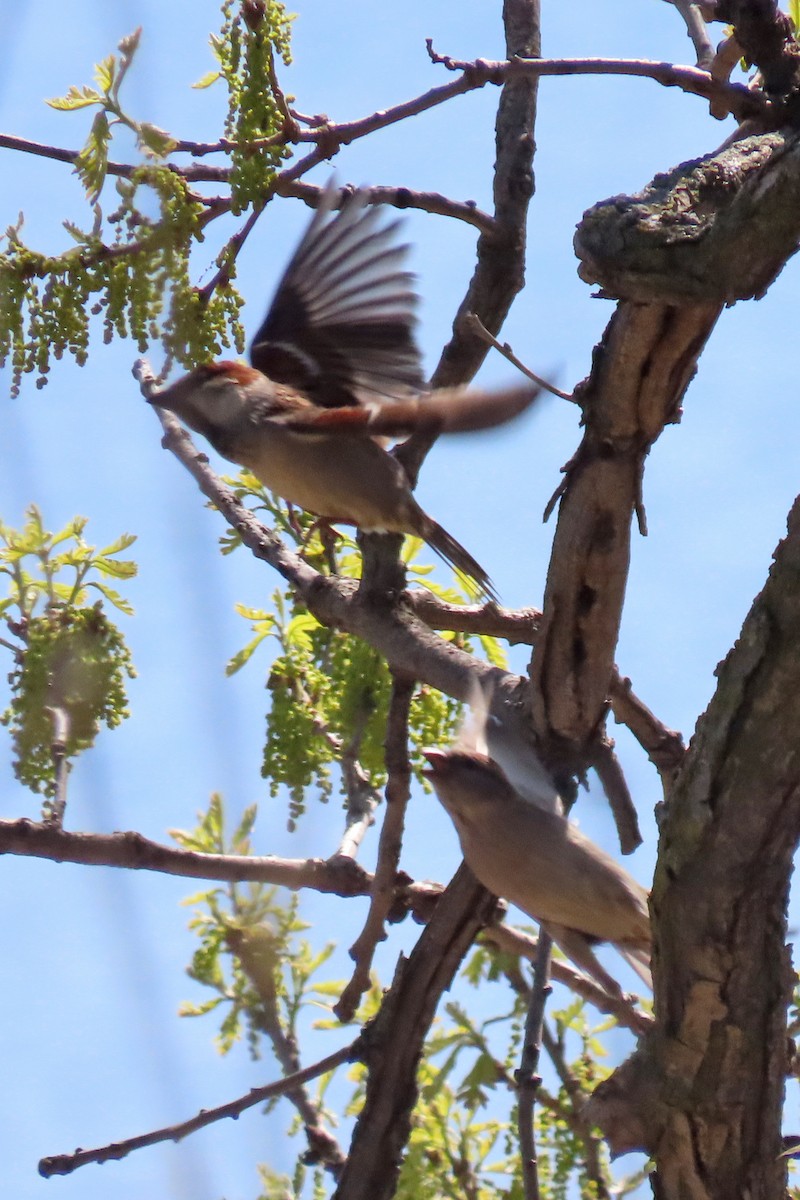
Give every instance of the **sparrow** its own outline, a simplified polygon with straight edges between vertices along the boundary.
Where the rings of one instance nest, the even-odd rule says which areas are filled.
[[[455,748],[451,750],[423,749],[429,766],[423,771],[455,826],[465,860],[477,879],[492,893],[518,906],[547,930],[563,951],[614,995],[621,990],[596,959],[591,947],[598,942],[610,942],[621,952],[649,988],[651,936],[646,892],[623,868],[564,817],[528,802],[516,792],[499,765],[483,753]]]
[[[378,209],[366,207],[367,191],[357,191],[333,214],[337,191],[330,183],[276,291],[268,312],[250,347],[251,366],[231,361],[206,363],[151,397],[151,403],[174,412],[186,425],[206,438],[220,455],[247,468],[271,491],[331,523],[354,524],[364,531],[413,534],[423,539],[446,562],[474,580],[487,597],[497,599],[490,577],[467,550],[419,506],[404,470],[380,439],[422,431],[431,434],[484,430],[512,419],[533,404],[541,389],[528,383],[495,391],[455,388],[426,392],[415,332],[417,303],[413,275],[403,267],[409,246],[396,244],[397,221],[385,224]]]

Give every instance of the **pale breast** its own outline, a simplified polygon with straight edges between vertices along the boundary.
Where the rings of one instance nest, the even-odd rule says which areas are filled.
[[[360,436],[302,433],[268,424],[254,435],[252,431],[236,448],[236,460],[253,472],[266,486],[284,499],[328,520],[351,523],[370,531],[414,532],[409,523],[410,494],[402,468],[385,450],[368,437]]]

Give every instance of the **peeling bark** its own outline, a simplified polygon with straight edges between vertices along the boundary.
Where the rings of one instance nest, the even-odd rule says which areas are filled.
[[[534,690],[534,724],[550,762],[562,760],[571,771],[590,761],[589,747],[603,715],[610,687],[629,565],[632,514],[641,512],[641,483],[646,455],[666,424],[678,419],[680,401],[696,368],[696,362],[719,313],[719,304],[674,306],[623,302],[619,305],[594,356],[592,374],[579,391],[585,417],[585,436],[576,454],[567,467],[544,599],[542,622],[531,667]]]

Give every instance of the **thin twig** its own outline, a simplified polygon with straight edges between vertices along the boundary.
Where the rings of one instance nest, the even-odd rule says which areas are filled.
[[[463,319],[465,326],[493,347],[526,376],[542,388],[561,399],[577,403],[574,394],[560,390],[544,378],[536,374],[518,359],[508,343],[500,343],[485,327],[478,316],[473,311],[465,315]]]
[[[764,95],[754,93],[742,84],[731,84],[715,79],[706,71],[693,67],[643,59],[580,58],[546,60],[515,59],[507,62],[480,59],[472,61],[458,60],[436,53],[429,39],[426,44],[433,61],[454,72],[461,72],[473,82],[473,88],[488,82],[499,85],[510,75],[529,73],[538,77],[584,75],[620,75],[651,79],[665,87],[675,87],[708,100],[725,98],[730,106],[730,111],[740,119],[749,116],[759,116],[770,119],[778,110]]]
[[[512,645],[534,645],[542,615],[540,610],[532,607],[514,610],[504,608],[492,602],[478,605],[449,603],[426,589],[415,589],[406,593],[404,599],[416,615],[432,629],[446,629],[450,631],[502,638]]]
[[[629,678],[623,677],[616,667],[612,674],[610,692],[612,712],[617,722],[626,726],[646,752],[659,773],[665,790],[670,787],[685,758],[686,749],[682,735],[661,722],[634,692]]]
[[[506,62],[481,60],[459,61],[431,52],[432,60],[461,75],[450,83],[430,90],[410,100],[352,122],[316,125],[308,130],[295,130],[292,141],[315,144],[315,150],[283,171],[273,183],[272,191],[298,178],[320,162],[333,156],[340,148],[373,132],[420,114],[489,83],[500,86],[509,76],[620,75],[653,79],[664,86],[674,86],[707,99],[724,102],[737,117],[758,116],[768,119],[778,111],[773,103],[742,85],[715,79],[705,71],[696,68],[646,60],[604,59],[573,59],[551,60],[514,59]],[[81,151],[36,142],[14,135],[0,133],[0,147],[74,165]],[[193,162],[185,167],[166,165],[186,182],[228,182],[231,169],[224,167],[205,167]],[[200,156],[250,147],[225,139],[212,143],[176,140],[175,152]],[[107,162],[106,170],[109,175],[130,178],[142,165],[112,161]],[[283,133],[270,138],[254,140],[251,146],[283,144],[287,138]]]
[[[11,854],[59,862],[133,870],[145,870],[183,878],[215,880],[226,882],[257,882],[287,887],[291,890],[309,889],[345,898],[370,895],[374,877],[352,859],[336,855],[330,859],[287,859],[271,856],[210,854],[161,845],[134,831],[109,834],[75,833],[59,829],[52,824],[22,818],[0,821],[0,855]],[[579,972],[556,959],[552,975],[603,1012],[614,1015],[619,1023],[641,1034],[649,1025],[649,1019],[623,998],[609,995]],[[396,920],[407,910],[422,924],[429,922],[444,888],[440,883],[412,881],[405,874],[395,881]],[[503,923],[484,930],[483,937],[502,950],[531,959],[536,952],[536,939]]]
[[[561,1040],[555,1037],[545,1021],[542,1030],[542,1044],[551,1060],[569,1098],[572,1110],[570,1125],[578,1134],[584,1146],[584,1159],[587,1175],[594,1185],[596,1200],[611,1200],[608,1184],[601,1157],[603,1142],[594,1132],[591,1124],[584,1115],[583,1110],[587,1095],[577,1077],[567,1064]]]
[[[354,858],[368,830],[374,823],[374,813],[380,803],[380,795],[372,783],[369,775],[355,756],[351,756],[348,749],[342,757],[342,773],[346,791],[346,821],[344,833],[336,852],[337,856]]]
[[[638,815],[619,760],[614,751],[615,744],[603,728],[593,746],[592,765],[602,785],[610,806],[616,827],[622,854],[630,854],[643,843],[638,821]]]
[[[696,0],[668,0],[678,11],[686,24],[688,36],[691,40],[695,49],[698,69],[709,70],[715,53],[714,48],[706,28],[702,7]]]
[[[63,827],[63,821],[67,800],[67,785],[69,773],[69,764],[67,758],[67,747],[70,731],[70,717],[68,712],[62,705],[53,705],[46,708],[52,722],[53,732],[51,743],[51,755],[54,766],[54,797],[48,808],[48,823],[59,829]]]
[[[536,960],[533,973],[533,984],[525,1028],[520,1067],[516,1073],[518,1088],[518,1119],[524,1194],[526,1200],[539,1200],[540,1196],[534,1125],[534,1109],[537,1091],[541,1082],[538,1070],[545,1006],[552,989],[550,982],[550,960],[552,948],[552,939],[544,930],[540,930]]]
[[[346,798],[346,819],[345,830],[336,854],[354,858],[365,835],[374,822],[374,813],[381,800],[379,792],[373,785],[369,774],[362,765],[358,757],[371,707],[365,702],[356,716],[354,731],[349,743],[341,750],[340,762]]]
[[[265,201],[255,205],[253,209],[240,229],[227,241],[220,266],[210,280],[203,288],[198,290],[198,296],[202,304],[207,304],[215,290],[221,286],[227,286],[233,276],[235,263],[247,239],[257,223],[265,206]]]
[[[177,1142],[200,1129],[226,1118],[236,1119],[246,1110],[289,1091],[333,1070],[341,1064],[359,1059],[361,1039],[355,1041],[305,1069],[263,1087],[251,1089],[247,1095],[218,1107],[202,1111],[189,1120],[135,1137],[90,1150],[78,1150],[74,1154],[49,1156],[39,1161],[39,1174],[46,1178],[56,1175],[66,1175],[87,1164],[122,1159],[135,1150],[167,1141]]]

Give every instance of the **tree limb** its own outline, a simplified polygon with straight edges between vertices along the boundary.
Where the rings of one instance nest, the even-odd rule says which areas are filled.
[[[666,807],[651,905],[656,916],[654,964],[658,1025],[637,1054],[594,1093],[591,1115],[609,1137],[614,1152],[640,1145],[655,1154],[658,1165],[656,1196],[665,1200],[691,1195],[720,1199],[746,1194],[758,1200],[784,1195],[786,1159],[782,1157],[781,1112],[788,1061],[785,1024],[794,979],[785,940],[789,881],[800,832],[800,648],[796,637],[800,621],[800,501],[796,501],[765,587],[752,606],[737,643],[718,671],[718,689],[696,732]]]

